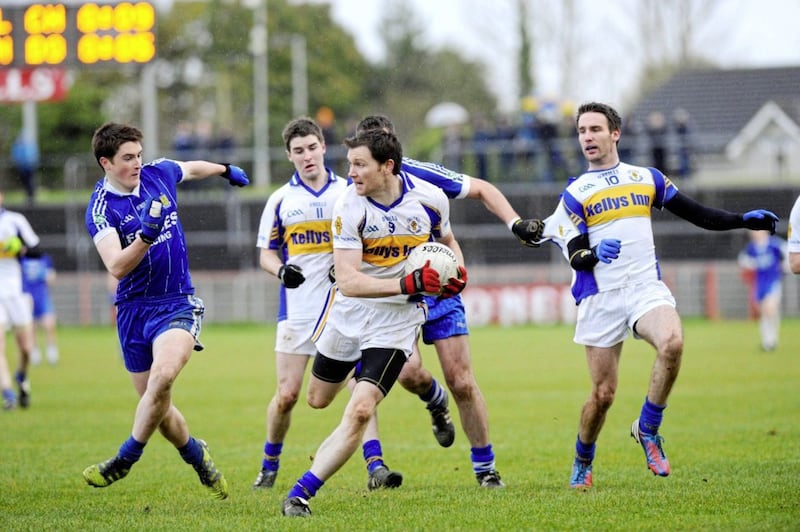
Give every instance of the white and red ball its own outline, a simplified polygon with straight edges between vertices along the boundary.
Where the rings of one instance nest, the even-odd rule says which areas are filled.
[[[438,242],[426,242],[415,247],[408,256],[405,265],[405,273],[408,274],[417,269],[422,267],[427,261],[430,261],[430,267],[434,269],[438,272],[440,281],[442,287],[448,284],[448,280],[453,277],[458,278],[458,269],[459,263],[456,254],[447,246]],[[442,292],[436,293],[426,293],[426,295],[438,295]]]

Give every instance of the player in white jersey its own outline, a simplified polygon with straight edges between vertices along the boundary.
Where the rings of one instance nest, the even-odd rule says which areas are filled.
[[[428,319],[422,328],[422,341],[434,345],[448,387],[453,395],[459,411],[462,427],[470,444],[470,456],[473,472],[480,486],[488,488],[503,488],[504,484],[495,466],[495,457],[489,434],[488,409],[472,368],[466,314],[460,295],[445,299],[430,297],[425,298],[429,308]],[[536,219],[521,219],[500,190],[487,181],[449,170],[437,164],[418,161],[404,157],[401,164],[403,171],[439,187],[450,199],[476,199],[508,226],[523,244],[534,247],[541,236],[542,222]],[[424,401],[431,415],[433,432],[440,445],[448,448],[455,439],[455,429],[450,417],[447,392],[423,365],[419,349],[415,342],[414,352],[398,378],[398,382],[407,390],[417,395]],[[394,132],[394,126],[388,117],[381,115],[369,115],[359,122],[356,132],[377,129]]]
[[[312,337],[322,312],[332,295],[333,242],[331,222],[334,203],[347,187],[347,180],[336,175],[324,165],[326,146],[321,128],[308,117],[291,120],[285,127],[282,135],[288,159],[294,164],[295,171],[289,182],[277,190],[268,198],[259,227],[257,245],[260,249],[260,264],[263,270],[281,279],[275,351],[277,387],[267,409],[267,434],[260,471],[254,483],[253,488],[272,488],[277,476],[284,441],[290,425],[292,411],[297,402],[308,362],[316,352]],[[377,428],[374,424],[370,436],[365,436],[364,453],[368,466],[370,489],[400,486],[402,475],[388,469],[383,462],[380,444],[377,438]]]
[[[576,120],[579,144],[588,163],[588,171],[569,183],[553,215],[547,221],[544,233],[561,247],[573,270],[572,292],[578,306],[574,342],[584,345],[593,388],[582,409],[576,443],[576,453],[570,483],[571,487],[584,490],[592,487],[592,466],[596,442],[616,392],[618,368],[623,342],[630,332],[651,344],[657,352],[641,414],[631,425],[631,435],[643,448],[649,469],[656,475],[667,476],[671,470],[662,447],[662,437],[658,432],[670,392],[679,372],[683,348],[682,326],[671,292],[662,281],[655,251],[651,221],[651,208],[666,209],[700,227],[711,230],[746,228],[774,232],[777,218],[771,211],[756,210],[738,214],[704,206],[678,191],[677,187],[657,169],[634,166],[620,162],[617,147],[621,132],[621,117],[609,105],[593,102],[579,106]]]
[[[0,189],[0,388],[2,392],[2,407],[8,410],[18,405],[26,409],[30,403],[30,385],[27,373],[30,362],[30,355],[34,347],[34,333],[32,311],[22,287],[22,277],[19,256],[41,257],[38,247],[39,238],[23,214],[7,210],[3,206],[3,193]],[[13,329],[19,352],[19,362],[14,378],[19,396],[12,389],[12,378],[5,351],[6,330],[10,325]]]
[[[798,197],[790,213],[787,237],[788,242],[787,247],[790,268],[793,274],[800,274],[800,197]]]
[[[322,408],[331,402],[360,359],[361,367],[341,421],[316,452],[311,467],[290,490],[282,505],[283,514],[289,516],[310,516],[308,500],[354,453],[370,419],[381,401],[389,392],[412,350],[419,328],[426,319],[426,306],[421,297],[422,292],[440,293],[439,273],[425,265],[405,276],[404,267],[406,256],[417,244],[436,239],[451,247],[463,263],[460,249],[450,229],[448,200],[441,190],[400,172],[402,149],[395,135],[381,130],[372,130],[347,139],[349,175],[353,182],[335,204],[333,215],[334,259],[338,292],[315,339],[317,350],[308,389],[309,405]],[[458,278],[450,278],[443,292],[454,296],[465,287],[466,270],[460,265]]]

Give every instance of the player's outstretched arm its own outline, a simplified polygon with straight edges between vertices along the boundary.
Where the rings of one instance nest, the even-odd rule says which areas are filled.
[[[751,211],[741,214],[705,206],[694,200],[681,192],[677,192],[675,196],[664,204],[665,208],[674,214],[702,228],[710,230],[727,230],[741,228],[756,230],[766,230],[774,234],[778,217],[770,211],[761,209]]]
[[[522,219],[516,212],[502,192],[494,185],[482,179],[469,176],[470,184],[469,192],[466,197],[480,200],[488,210],[500,219],[520,240],[525,245],[531,247],[539,247],[537,241],[541,240],[542,222],[538,219]]]
[[[183,181],[189,181],[207,178],[213,176],[221,176],[229,181],[231,185],[240,187],[248,185],[250,181],[243,169],[234,165],[223,163],[217,163],[200,160],[188,161],[182,163],[184,171]]]
[[[488,211],[492,213],[508,226],[514,221],[520,217],[500,190],[494,185],[482,179],[469,176],[469,191],[466,197],[480,200],[484,205]]]

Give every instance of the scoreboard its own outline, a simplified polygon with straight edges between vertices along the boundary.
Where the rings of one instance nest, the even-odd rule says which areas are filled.
[[[123,64],[144,64],[156,57],[155,28],[155,9],[152,3],[144,1],[106,3],[101,1],[73,3],[68,2],[30,3],[24,6],[0,7],[0,68],[13,67],[42,67]]]

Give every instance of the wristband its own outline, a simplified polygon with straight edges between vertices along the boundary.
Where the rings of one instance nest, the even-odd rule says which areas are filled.
[[[515,223],[521,220],[521,216],[517,216],[509,222],[508,223],[507,225],[509,229],[513,231],[513,227]]]

